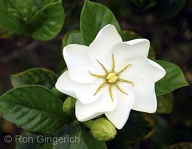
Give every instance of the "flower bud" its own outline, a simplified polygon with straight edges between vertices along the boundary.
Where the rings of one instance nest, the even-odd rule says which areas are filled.
[[[70,115],[75,113],[74,112],[74,111],[76,99],[72,97],[67,97],[63,104],[63,111],[68,114]]]
[[[100,141],[107,141],[112,140],[115,136],[117,132],[116,133],[116,128],[114,126],[108,119],[104,118],[100,118],[96,120],[95,120],[91,128],[91,130],[93,137]]]

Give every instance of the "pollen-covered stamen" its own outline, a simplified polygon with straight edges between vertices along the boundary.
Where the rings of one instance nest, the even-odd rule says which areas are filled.
[[[122,70],[121,70],[116,74],[119,75],[124,72],[127,68],[131,66],[131,64],[126,65]]]
[[[113,97],[112,90],[112,85],[109,85],[109,93],[112,101],[113,101]]]
[[[114,54],[112,54],[112,68],[111,72],[114,72],[115,67],[115,63]]]
[[[90,75],[91,75],[97,78],[101,78],[105,79],[106,77],[106,75],[102,75],[91,73],[90,69],[89,71]]]
[[[131,81],[123,79],[118,79],[119,82],[129,83],[130,84],[134,87],[134,83]]]
[[[116,86],[118,90],[127,95],[128,95],[124,90],[120,88],[120,87],[116,82],[115,85]]]
[[[97,61],[103,69],[105,72],[105,74],[108,74],[108,72],[104,65],[99,61],[96,59]]]
[[[103,82],[98,88],[94,94],[94,97],[106,84],[107,86],[107,82]]]

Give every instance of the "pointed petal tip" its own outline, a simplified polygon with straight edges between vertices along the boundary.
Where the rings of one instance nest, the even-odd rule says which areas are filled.
[[[149,47],[150,45],[150,41],[148,39],[142,38],[137,38],[139,39],[134,39],[126,42],[131,45],[140,43],[144,43],[148,45]]]

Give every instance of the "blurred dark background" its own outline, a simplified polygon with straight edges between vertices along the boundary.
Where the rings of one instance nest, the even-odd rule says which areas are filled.
[[[151,41],[151,45],[155,50],[157,59],[167,60],[180,66],[184,73],[186,80],[191,84],[188,86],[174,91],[174,100],[173,111],[169,114],[160,114],[156,117],[157,129],[155,134],[150,138],[135,145],[134,148],[153,148],[162,145],[168,145],[180,142],[192,142],[192,85],[191,87],[192,80],[192,0],[95,0],[96,2],[101,3],[111,9],[119,22],[123,30],[130,30]],[[40,67],[47,68],[59,74],[61,73],[65,66],[62,55],[62,39],[66,32],[72,30],[79,30],[79,24],[80,14],[83,4],[83,0],[63,0],[63,4],[66,14],[65,23],[62,30],[58,36],[52,40],[45,42],[34,40],[28,37],[19,36],[7,34],[0,32],[0,95],[12,88],[9,78],[11,74],[17,73],[34,67]],[[12,124],[5,122],[2,117],[0,120],[0,129],[1,137],[0,148],[12,148],[13,146],[4,142],[3,137],[7,134],[14,134],[18,133],[18,129]]]

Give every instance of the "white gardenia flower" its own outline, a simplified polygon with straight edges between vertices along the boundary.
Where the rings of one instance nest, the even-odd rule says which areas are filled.
[[[94,40],[89,46],[74,44],[67,45],[63,51],[64,58],[67,65],[68,70],[63,73],[57,80],[56,87],[59,91],[71,96],[77,99],[75,110],[76,116],[79,121],[86,121],[94,118],[102,114],[103,114],[114,124],[117,129],[121,129],[125,124],[128,118],[131,109],[144,112],[153,113],[157,110],[157,101],[155,91],[155,82],[156,82],[165,76],[166,72],[160,65],[147,58],[150,44],[147,39],[137,39],[125,42],[123,42],[115,27],[109,24],[102,28]]]

